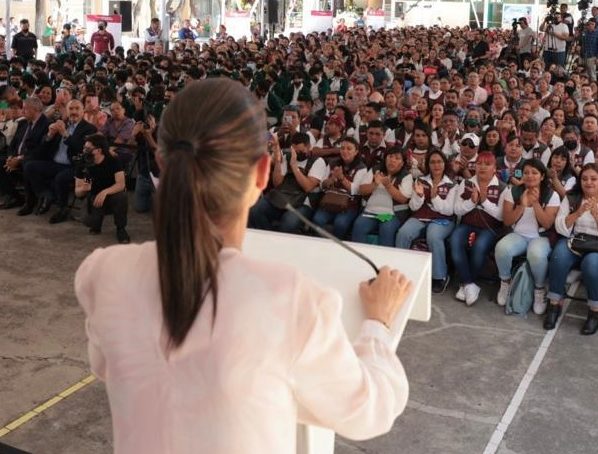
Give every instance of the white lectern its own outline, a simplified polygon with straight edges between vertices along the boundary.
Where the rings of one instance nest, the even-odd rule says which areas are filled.
[[[364,261],[327,239],[277,233],[249,229],[243,247],[244,254],[264,260],[277,261],[292,265],[322,284],[335,289],[342,295],[344,305],[342,315],[344,325],[351,339],[357,336],[364,315],[358,292],[358,283],[374,277],[374,270]],[[368,257],[379,267],[386,265],[398,269],[413,282],[413,292],[401,309],[392,327],[395,338],[395,350],[397,347],[408,320],[429,321],[431,314],[431,255],[427,253],[362,244],[350,243],[353,247]],[[297,454],[334,454],[334,432],[320,427],[299,425],[297,435]]]

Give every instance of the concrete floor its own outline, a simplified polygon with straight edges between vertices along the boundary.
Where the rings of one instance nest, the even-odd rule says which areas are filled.
[[[433,299],[433,319],[428,323],[410,322],[398,352],[408,373],[411,389],[408,407],[388,435],[364,443],[337,439],[336,453],[398,453],[420,454],[436,453],[565,454],[598,453],[598,335],[589,338],[578,335],[586,309],[582,303],[572,303],[551,344],[537,316],[531,315],[526,319],[505,316],[496,305],[488,301],[491,291],[487,288],[476,306],[469,308],[451,298],[454,290]],[[96,247],[114,243],[114,228],[107,218],[102,236],[90,237],[83,226],[74,222],[53,226],[47,225],[47,217],[16,218],[14,211],[0,211],[0,368],[0,428],[89,375],[87,366],[83,318],[74,298],[72,288],[73,274],[81,260]],[[111,432],[108,405],[102,383],[94,382],[3,437],[1,442],[35,454],[95,454],[111,452]],[[486,448],[533,360],[547,347],[547,351],[518,407],[509,413],[514,418],[496,450]],[[129,231],[134,241],[151,239],[150,217],[132,214]]]

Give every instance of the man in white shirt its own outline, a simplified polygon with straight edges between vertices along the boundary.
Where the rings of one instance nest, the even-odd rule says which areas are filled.
[[[526,17],[521,17],[518,21],[521,29],[518,33],[519,41],[517,50],[519,58],[519,68],[523,68],[523,61],[526,59],[531,60],[532,47],[535,36],[535,32],[529,26]]]
[[[573,40],[569,33],[569,29],[567,25],[561,22],[561,13],[554,13],[554,24],[549,24],[547,15],[540,27],[540,31],[545,32],[544,45],[544,51],[543,56],[546,68],[549,68],[552,63],[564,67],[566,59],[566,42]]]
[[[476,72],[471,72],[468,76],[468,85],[461,90],[461,94],[466,88],[470,88],[473,91],[474,95],[473,103],[479,106],[485,103],[488,97],[487,91],[483,88],[479,86],[480,81],[479,76]]]

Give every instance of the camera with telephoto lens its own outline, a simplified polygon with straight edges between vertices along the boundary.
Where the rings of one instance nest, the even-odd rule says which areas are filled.
[[[90,180],[90,174],[89,169],[95,165],[94,158],[91,152],[83,152],[79,154],[72,157],[72,161],[75,172],[75,177],[79,179]]]
[[[579,0],[577,3],[578,10],[581,11],[587,10],[589,7],[590,3],[592,3],[592,1],[590,0]]]

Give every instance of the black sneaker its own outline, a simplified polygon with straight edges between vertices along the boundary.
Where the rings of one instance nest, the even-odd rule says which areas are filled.
[[[557,322],[562,310],[560,304],[553,304],[549,303],[546,310],[545,317],[543,323],[543,328],[546,330],[551,330],[555,328]]]
[[[125,228],[118,228],[116,233],[117,239],[120,244],[129,244],[130,242],[130,238]]]
[[[432,292],[438,294],[443,293],[446,289],[450,281],[450,279],[448,275],[446,278],[442,279],[432,279]]]
[[[69,209],[67,208],[59,208],[61,209],[50,217],[49,222],[51,224],[56,224],[64,222],[68,220],[69,216]]]

